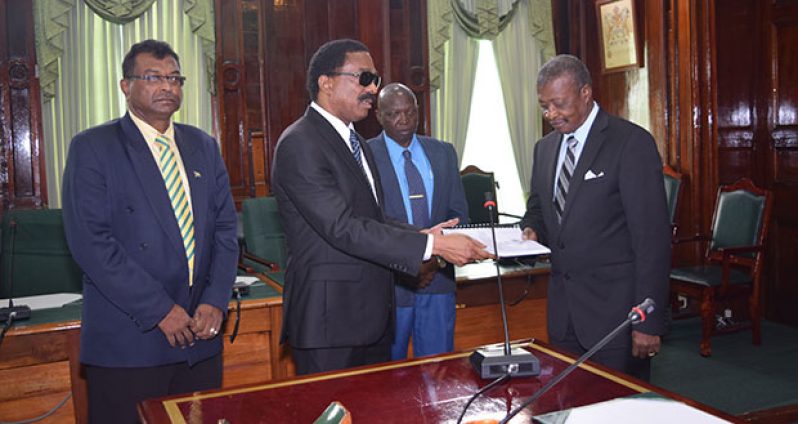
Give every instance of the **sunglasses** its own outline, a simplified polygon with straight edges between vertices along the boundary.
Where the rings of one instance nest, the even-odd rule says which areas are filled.
[[[377,87],[379,87],[381,83],[381,76],[378,75],[369,71],[351,73],[353,72],[329,72],[328,75],[335,76],[339,75],[343,75],[350,76],[358,78],[358,81],[361,86],[366,87],[373,83]]]

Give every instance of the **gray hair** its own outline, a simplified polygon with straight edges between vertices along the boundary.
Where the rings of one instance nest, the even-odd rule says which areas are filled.
[[[571,76],[579,88],[588,85],[592,86],[592,82],[590,74],[587,68],[581,60],[575,56],[566,54],[562,54],[551,59],[542,66],[538,74],[537,82],[537,86],[541,87],[558,78],[565,75]]]

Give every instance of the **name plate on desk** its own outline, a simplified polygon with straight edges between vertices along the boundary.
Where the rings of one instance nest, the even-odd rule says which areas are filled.
[[[522,239],[522,232],[520,228],[516,227],[495,227],[496,244],[498,249],[497,256],[501,258],[550,254],[551,252],[549,248],[535,241]],[[486,246],[486,250],[494,254],[492,229],[489,227],[459,227],[443,229],[443,234],[449,234],[458,233],[467,235],[472,238],[477,240]]]

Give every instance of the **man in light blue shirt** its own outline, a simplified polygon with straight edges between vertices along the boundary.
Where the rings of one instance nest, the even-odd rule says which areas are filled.
[[[369,141],[379,173],[384,195],[382,203],[387,217],[423,228],[454,218],[467,223],[467,204],[459,175],[457,155],[451,144],[416,134],[418,123],[418,108],[415,94],[407,87],[397,82],[386,86],[380,93],[376,115],[385,130],[381,135]],[[454,268],[441,259],[430,264],[441,268],[431,276],[432,281],[414,282],[398,279],[396,286],[396,330],[390,357],[395,360],[407,358],[408,342],[412,339],[414,357],[436,354],[452,351],[454,346],[455,300]]]

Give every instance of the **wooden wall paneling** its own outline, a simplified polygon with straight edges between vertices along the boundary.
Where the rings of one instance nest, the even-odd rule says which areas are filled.
[[[215,0],[216,32],[216,53],[217,93],[219,109],[220,140],[224,162],[227,168],[234,199],[238,205],[242,198],[249,196],[251,190],[248,186],[249,160],[246,145],[247,125],[244,86],[245,74],[244,63],[243,42],[239,34],[242,34],[242,2],[238,0],[232,1]]]
[[[0,105],[2,109],[1,127],[2,157],[0,164],[3,209],[12,208],[39,208],[47,204],[43,160],[43,154],[40,149],[41,137],[41,113],[38,80],[35,69],[36,65],[32,2],[24,2],[4,0],[0,2],[0,43],[2,47],[0,51]]]
[[[664,0],[645,2],[642,13],[644,17],[642,34],[645,45],[645,64],[647,68],[649,91],[649,118],[650,130],[657,143],[663,163],[671,164],[668,139],[669,111],[667,107],[669,102],[668,43],[667,23],[668,5]]]
[[[369,49],[377,71],[387,80],[395,79],[392,66],[392,57],[398,53],[392,50],[391,38],[402,29],[393,27],[394,23],[390,19],[389,0],[353,0],[358,8],[355,37],[364,43]],[[367,118],[357,123],[356,128],[359,133],[367,139],[376,136],[382,131],[382,126],[377,122],[373,108]]]
[[[759,73],[764,81],[761,91],[762,112],[756,117],[761,123],[755,142],[756,166],[766,169],[766,184],[774,193],[773,229],[768,244],[768,263],[766,267],[765,290],[766,295],[765,310],[769,318],[798,326],[798,317],[794,312],[794,306],[798,299],[798,270],[794,266],[798,251],[795,241],[798,237],[798,187],[798,90],[795,83],[798,72],[798,3],[782,1],[760,3],[766,37],[761,50],[766,53],[762,61],[763,72]]]

